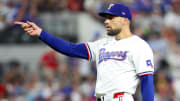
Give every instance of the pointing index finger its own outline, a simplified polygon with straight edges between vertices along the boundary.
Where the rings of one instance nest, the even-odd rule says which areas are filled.
[[[14,24],[22,25],[25,24],[24,22],[16,21],[15,20]]]

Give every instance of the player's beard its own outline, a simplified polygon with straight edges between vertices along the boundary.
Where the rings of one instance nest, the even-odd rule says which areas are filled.
[[[112,29],[106,33],[108,34],[106,35],[112,36],[116,36],[119,32],[120,34],[120,29]]]

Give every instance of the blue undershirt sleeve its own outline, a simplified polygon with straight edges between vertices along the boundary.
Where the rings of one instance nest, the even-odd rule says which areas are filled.
[[[143,100],[141,101],[154,101],[154,88],[153,79],[153,75],[144,75],[146,76],[142,76],[140,77],[141,83],[141,88],[142,98]]]
[[[88,59],[88,53],[86,47],[84,43],[72,43],[65,41],[50,34],[43,30],[42,29],[41,35],[40,33],[39,39],[46,43],[48,45],[52,48],[61,53],[68,56],[80,58],[84,59]]]

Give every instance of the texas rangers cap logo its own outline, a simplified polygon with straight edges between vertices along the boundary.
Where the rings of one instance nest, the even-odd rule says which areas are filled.
[[[114,5],[115,4],[110,4],[108,8],[109,11]]]

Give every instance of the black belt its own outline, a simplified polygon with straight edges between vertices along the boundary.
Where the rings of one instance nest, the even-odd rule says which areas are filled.
[[[104,101],[104,96],[99,96],[101,97],[97,97],[96,100],[97,101]]]

